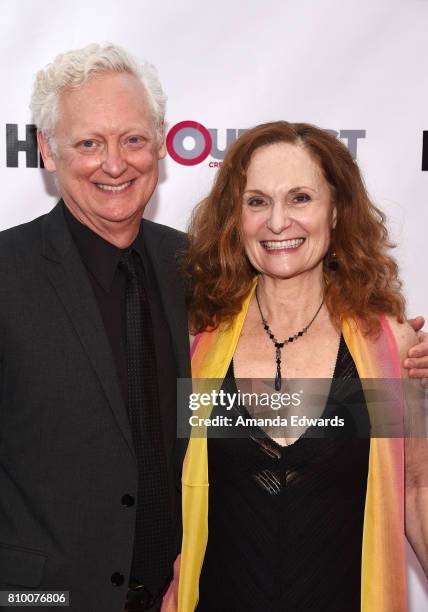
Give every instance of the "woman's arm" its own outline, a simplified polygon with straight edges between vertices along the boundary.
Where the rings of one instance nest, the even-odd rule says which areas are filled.
[[[428,455],[427,442],[426,438],[412,437],[406,439],[405,444],[405,525],[407,537],[428,579]]]
[[[180,564],[181,555],[178,555],[174,563],[174,574],[173,579],[170,584],[168,590],[163,599],[161,607],[160,612],[178,612],[178,588],[179,584]]]
[[[405,397],[406,409],[405,438],[404,442],[405,448],[405,523],[406,535],[428,579],[428,447],[427,428],[424,391],[416,381],[412,382],[408,380],[408,371],[403,367],[402,372],[406,393]],[[406,323],[400,324],[393,319],[389,319],[398,347],[402,364],[410,348],[418,343],[418,337],[412,328]]]

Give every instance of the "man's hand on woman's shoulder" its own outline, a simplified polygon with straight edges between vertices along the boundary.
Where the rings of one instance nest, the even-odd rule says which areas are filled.
[[[403,366],[408,370],[408,376],[411,378],[425,379],[423,381],[424,386],[428,387],[428,333],[421,330],[426,320],[421,315],[407,321],[416,333],[418,341],[409,349]]]

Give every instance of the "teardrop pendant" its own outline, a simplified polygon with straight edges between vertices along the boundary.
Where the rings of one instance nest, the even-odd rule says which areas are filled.
[[[277,363],[277,368],[275,380],[275,389],[276,391],[280,391],[282,383],[281,372],[280,363]]]
[[[318,315],[324,303],[323,299],[320,305],[310,322],[303,328],[295,334],[287,339],[285,339],[281,342],[275,337],[262,313],[258,295],[258,287],[256,287],[255,296],[263,327],[267,335],[274,345],[276,352],[276,363],[275,390],[280,391],[282,385],[281,364],[281,349],[285,346],[293,342],[304,335],[308,330]]]

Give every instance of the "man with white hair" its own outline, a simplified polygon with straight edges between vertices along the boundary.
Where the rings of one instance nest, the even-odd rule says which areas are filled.
[[[54,173],[62,199],[51,213],[0,235],[1,398],[0,415],[0,590],[69,591],[72,611],[117,612],[159,609],[172,575],[172,568],[180,543],[180,503],[178,486],[185,441],[176,440],[176,378],[190,377],[187,324],[184,295],[175,255],[182,242],[182,233],[141,219],[158,181],[158,161],[165,156],[164,117],[166,99],[153,66],[139,65],[120,47],[94,44],[59,56],[36,76],[31,106],[38,129],[38,140],[46,171]]]

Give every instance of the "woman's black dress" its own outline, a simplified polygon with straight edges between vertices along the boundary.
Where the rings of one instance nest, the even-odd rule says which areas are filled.
[[[257,438],[249,437],[238,439],[208,439],[209,488],[209,538],[200,581],[199,612],[313,612],[356,612],[360,610],[362,539],[370,441],[370,425],[366,404],[354,362],[341,336],[333,380],[323,417],[344,416],[349,407],[340,399],[352,381],[354,389],[351,400],[359,415],[359,426],[355,428],[352,418],[348,418],[345,428],[326,428],[324,438],[312,438],[309,430],[293,444],[283,447],[259,430]],[[222,387],[237,392],[232,363]]]

